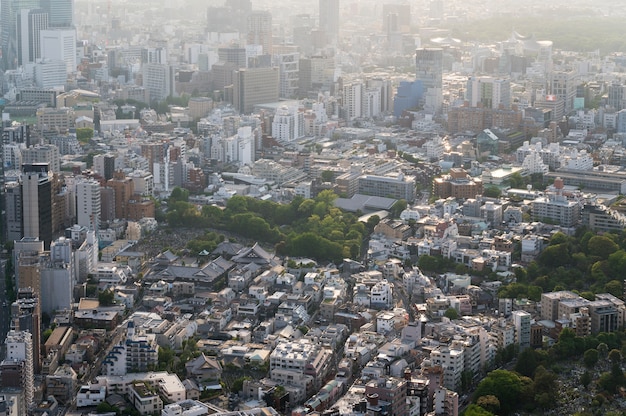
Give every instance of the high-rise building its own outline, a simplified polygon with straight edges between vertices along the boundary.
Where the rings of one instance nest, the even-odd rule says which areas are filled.
[[[67,28],[74,27],[74,0],[41,0],[41,7],[46,10],[49,16],[49,23],[50,27],[58,27]]]
[[[22,176],[23,213],[24,237],[38,238],[44,242],[44,247],[49,247],[52,240],[53,229],[52,222],[52,176],[48,169],[48,164],[25,164],[23,168],[24,172]]]
[[[39,169],[41,164],[47,164],[50,171],[53,172],[60,172],[60,156],[58,147],[50,144],[44,144],[42,145],[36,145],[22,151],[23,165],[36,165],[37,169]]]
[[[608,87],[608,97],[607,104],[612,107],[617,111],[622,110],[625,106],[624,100],[626,97],[625,90],[625,86],[620,81],[614,80]]]
[[[73,290],[75,282],[74,256],[72,249],[71,240],[61,237],[51,244],[49,256],[45,256],[42,260],[41,271],[41,311],[50,315],[59,310],[70,310],[73,302]]]
[[[574,107],[574,99],[576,96],[576,72],[556,72],[556,71],[549,74],[548,81],[548,90],[549,96],[555,96],[556,101],[561,101],[563,102],[565,114],[569,113]]]
[[[289,142],[304,136],[304,113],[300,112],[297,108],[288,108],[286,105],[278,109],[272,124],[272,136],[277,140],[283,142]]]
[[[466,99],[472,107],[481,106],[484,108],[495,109],[502,107],[505,108],[510,108],[511,102],[511,94],[510,81],[507,79],[498,79],[490,77],[470,77],[467,82],[466,95]]]
[[[17,43],[17,55],[18,65],[22,65],[34,62],[41,57],[40,31],[48,29],[48,13],[41,9],[28,10],[28,8],[18,11],[16,27]]]
[[[427,111],[437,112],[441,107],[443,100],[442,86],[443,72],[443,50],[438,48],[421,48],[416,50],[416,81],[421,83],[423,88],[423,94],[421,103]]]
[[[2,48],[2,57],[3,69],[15,69],[17,66],[17,16],[19,11],[25,9],[36,9],[40,8],[40,0],[0,0],[0,45]]]
[[[233,46],[231,47],[223,47],[218,49],[219,60],[223,62],[227,62],[235,64],[239,68],[247,67],[246,48],[237,46]]]
[[[18,331],[27,331],[32,334],[33,342],[33,369],[36,375],[40,372],[41,354],[41,344],[40,340],[41,328],[41,318],[40,299],[33,289],[31,287],[18,289],[17,300],[11,306],[11,329]]]
[[[7,335],[5,342],[7,352],[6,358],[0,365],[0,387],[18,387],[24,389],[26,407],[31,408],[34,404],[34,379],[33,356],[33,339],[31,333],[24,331],[15,331],[11,330]]]
[[[128,212],[128,204],[134,193],[133,182],[131,179],[126,177],[123,172],[116,172],[113,178],[107,182],[107,186],[114,189],[115,205],[115,215],[117,219],[122,219],[127,218]]]
[[[6,241],[11,241],[20,240],[23,236],[23,219],[22,196],[22,185],[18,182],[10,182],[5,185],[5,207]]]
[[[55,28],[40,31],[40,36],[41,58],[51,60],[59,60],[65,62],[68,74],[77,71],[76,36],[76,30],[73,28]]]
[[[383,33],[389,33],[398,32],[407,33],[410,31],[411,21],[411,9],[409,4],[382,4],[383,20],[382,19],[383,26]]]
[[[149,63],[144,65],[143,66],[143,85],[149,92],[150,101],[156,100],[161,101],[170,96],[175,96],[175,70],[173,66],[165,64],[153,63]]]
[[[354,82],[343,86],[342,102],[342,106],[344,113],[344,118],[349,121],[353,120],[362,116],[362,98],[364,86],[362,82]]]
[[[279,98],[279,72],[278,68],[249,68],[235,71],[233,77],[233,103],[235,107],[240,113],[247,114],[252,113],[255,105],[264,103],[277,102]]]
[[[330,41],[337,41],[339,33],[339,0],[319,0],[319,26],[321,30],[325,31]]]
[[[92,228],[97,231],[100,227],[101,207],[101,202],[100,185],[96,180],[88,179],[76,183],[76,202],[77,224],[88,228]]]
[[[247,44],[263,45],[263,54],[272,54],[272,16],[270,12],[266,11],[252,11],[248,16],[248,27]]]

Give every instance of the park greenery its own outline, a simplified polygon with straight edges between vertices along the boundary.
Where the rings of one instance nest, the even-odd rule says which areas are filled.
[[[305,199],[297,196],[289,205],[240,196],[235,196],[229,199],[225,207],[211,206],[204,206],[200,209],[188,202],[189,192],[175,187],[167,203],[168,209],[166,216],[169,226],[223,230],[251,240],[274,245],[277,255],[296,257],[305,256],[320,261],[340,262],[344,258],[356,259],[360,256],[363,239],[367,232],[371,232],[375,224],[375,220],[366,224],[359,222],[356,215],[342,211],[334,206],[333,202],[336,196],[332,191],[322,191],[315,199]],[[194,251],[208,250],[218,244],[220,237],[210,233],[205,236],[190,242],[188,248]],[[403,206],[401,201],[398,209]]]
[[[538,301],[542,292],[557,291],[566,289],[575,291],[585,298],[592,299],[595,293],[609,293],[621,298],[622,288],[623,272],[626,268],[626,232],[598,235],[581,226],[572,237],[560,232],[555,233],[550,239],[548,245],[539,256],[535,262],[531,262],[525,269],[519,268],[515,271],[516,281],[501,288],[499,294],[500,298],[527,298]]]
[[[596,336],[579,337],[571,328],[565,328],[560,334],[557,342],[550,348],[537,350],[530,348],[524,349],[517,357],[513,371],[502,369],[491,371],[478,385],[473,396],[473,404],[466,409],[464,416],[506,415],[519,411],[543,412],[557,405],[559,394],[559,377],[564,365],[580,361],[588,370],[580,376],[578,381],[586,389],[593,383],[598,393],[591,403],[594,407],[600,409],[603,403],[612,399],[619,389],[626,386],[626,377],[622,369],[623,358],[626,353],[626,336],[625,332],[601,333]]]
[[[557,8],[553,10],[546,10],[546,14],[541,17],[520,15],[514,16],[500,16],[464,22],[454,22],[454,26],[450,27],[452,37],[459,38],[464,41],[484,41],[505,40],[510,38],[512,31],[516,30],[526,36],[533,36],[538,40],[549,40],[553,41],[555,48],[580,52],[591,52],[598,51],[602,54],[626,51],[626,40],[619,34],[624,22],[618,17],[610,17],[596,16],[590,11],[586,13],[570,9]]]

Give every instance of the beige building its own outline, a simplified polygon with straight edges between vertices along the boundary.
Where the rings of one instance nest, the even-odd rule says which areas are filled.
[[[266,103],[275,102],[279,101],[279,72],[278,68],[243,68],[234,72],[233,81],[233,104],[238,111],[245,114],[252,113],[255,105]]]

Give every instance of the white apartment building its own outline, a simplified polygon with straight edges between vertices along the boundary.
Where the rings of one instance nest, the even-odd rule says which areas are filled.
[[[100,185],[95,179],[84,179],[76,182],[76,202],[77,224],[88,229],[99,230],[100,226],[101,210],[101,200]]]
[[[393,297],[391,285],[385,280],[378,282],[371,288],[370,295],[370,304],[372,307],[376,307],[390,308],[393,304]]]
[[[512,317],[515,328],[516,334],[516,341],[519,346],[520,351],[526,348],[530,347],[531,314],[527,312],[522,310],[512,311]]]
[[[272,125],[272,136],[277,140],[283,142],[290,142],[304,136],[304,129],[305,125],[304,120],[304,113],[300,111],[295,107],[282,106],[276,113]]]
[[[24,362],[22,378],[22,387],[24,390],[24,399],[27,408],[31,408],[34,404],[34,377],[33,354],[33,341],[31,333],[26,331],[18,331],[10,330],[5,340],[6,352],[5,362]]]
[[[344,84],[342,97],[343,101],[343,107],[345,119],[349,121],[362,117],[362,101],[363,89],[364,87],[362,83],[359,82],[345,85]]]
[[[464,351],[461,349],[456,349],[444,347],[439,347],[431,351],[430,357],[432,364],[441,366],[443,370],[443,384],[446,388],[454,390],[460,386],[461,380],[461,375],[465,368],[464,357]]]

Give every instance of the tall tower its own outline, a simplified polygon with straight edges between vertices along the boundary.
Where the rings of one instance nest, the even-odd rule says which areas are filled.
[[[48,14],[50,27],[61,27],[65,28],[74,27],[74,0],[41,0],[41,6]]]
[[[248,17],[248,30],[247,43],[250,44],[262,45],[264,54],[272,54],[272,16],[270,12],[266,11],[252,11]]]
[[[23,9],[18,11],[16,32],[17,36],[17,55],[18,65],[23,65],[27,63],[32,63],[41,57],[41,43],[40,34],[41,30],[48,29],[48,13],[41,9],[31,10]]]
[[[36,9],[40,7],[40,0],[0,0],[0,45],[2,48],[2,59],[3,69],[15,69],[17,66],[17,17],[19,11],[23,9]]]
[[[11,182],[6,184],[4,193],[5,203],[5,219],[6,233],[6,241],[11,241],[20,240],[23,236],[23,220],[22,197],[22,185],[18,182]]]
[[[93,227],[97,232],[100,228],[101,210],[101,197],[100,184],[96,181],[92,179],[81,181],[76,184],[76,196],[77,204],[76,208],[77,214],[77,224],[89,228]]]
[[[56,60],[62,61],[66,64],[67,72],[72,73],[77,70],[76,47],[76,30],[73,28],[55,28],[53,29],[40,30],[41,59]]]
[[[34,380],[33,357],[33,339],[31,334],[26,331],[15,331],[11,330],[7,335],[5,342],[7,349],[7,354],[6,358],[0,365],[0,385],[3,387],[19,387],[24,390],[25,396],[26,407],[31,408],[34,404]]]
[[[339,34],[339,0],[319,0],[319,28],[325,31],[328,37],[332,41],[337,41]]]
[[[37,374],[40,372],[41,354],[40,336],[41,332],[41,319],[40,300],[38,296],[32,288],[24,288],[18,290],[17,300],[11,306],[11,329],[18,331],[27,331],[32,334],[33,344],[33,371]]]
[[[41,311],[50,315],[59,310],[70,310],[72,305],[73,296],[72,295],[75,282],[75,275],[74,254],[72,250],[71,240],[62,237],[52,242],[49,256],[45,256],[41,268],[41,288],[43,295],[41,299]]]
[[[22,177],[23,185],[22,189],[23,201],[23,213],[24,237],[37,237],[44,242],[44,247],[49,248],[52,238],[53,231],[52,218],[52,179],[51,175],[48,171],[48,164],[30,164],[23,167],[24,172]]]
[[[443,50],[438,48],[422,48],[416,50],[416,81],[421,82],[424,92],[421,103],[427,111],[436,112],[441,108],[443,97],[442,87],[443,69]]]

